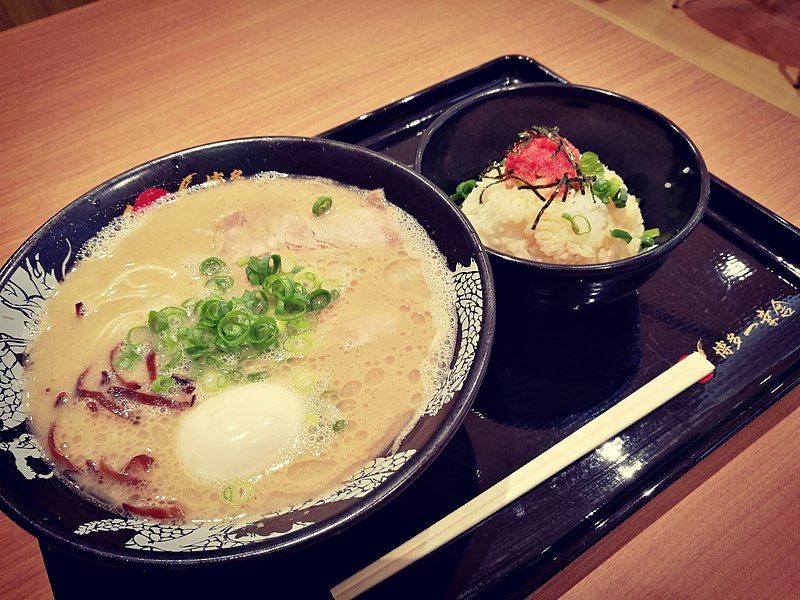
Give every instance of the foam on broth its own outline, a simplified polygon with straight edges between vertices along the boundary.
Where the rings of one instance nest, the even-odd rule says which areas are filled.
[[[88,495],[118,509],[121,503],[178,502],[189,520],[265,514],[317,496],[336,487],[372,459],[399,444],[399,436],[410,429],[447,370],[455,339],[454,290],[443,258],[418,222],[385,200],[379,192],[367,192],[322,179],[267,175],[185,190],[143,213],[115,220],[83,248],[80,261],[47,304],[36,338],[31,342],[24,389],[33,431],[46,449],[51,424],[56,423],[56,447],[82,470],[69,476]],[[276,349],[259,360],[272,382],[289,387],[301,397],[304,411],[313,417],[304,421],[301,435],[277,464],[225,481],[205,479],[187,471],[175,443],[185,411],[137,407],[137,425],[102,410],[91,411],[85,400],[74,397],[75,381],[88,366],[87,385],[98,389],[112,349],[130,329],[147,321],[148,312],[210,294],[196,266],[207,256],[223,256],[236,282],[232,295],[248,286],[244,269],[234,264],[237,258],[274,252],[282,255],[285,269],[295,264],[314,270],[342,295],[318,315],[318,322],[309,335],[314,345],[296,356]],[[152,456],[155,461],[138,486],[115,483],[83,469],[87,460],[103,460],[118,472],[139,453]],[[307,223],[314,200],[322,194],[334,198],[334,210],[314,222],[311,239],[297,223]],[[216,393],[197,390],[197,407]],[[64,390],[70,394],[65,403],[55,407],[55,396]],[[146,382],[146,371],[132,369],[138,381]],[[346,419],[346,427],[335,433],[331,424]],[[76,317],[75,304],[83,303],[85,316]]]

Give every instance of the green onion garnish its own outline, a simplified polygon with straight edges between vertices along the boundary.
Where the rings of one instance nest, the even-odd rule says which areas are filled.
[[[654,238],[660,236],[660,230],[657,228],[653,228],[644,231],[641,237],[641,248],[648,248],[654,246],[656,243]]]
[[[316,325],[318,319],[313,312],[306,312],[306,313],[290,320],[286,322],[286,329],[287,333],[292,334],[300,333],[307,330]],[[309,310],[313,310],[310,307]]]
[[[217,257],[209,257],[201,262],[199,268],[200,273],[207,277],[212,277],[228,269],[227,268],[223,260]]]
[[[347,421],[343,419],[341,419],[334,422],[332,428],[334,432],[338,432],[344,429],[347,425]]]
[[[181,345],[176,339],[172,339],[168,337],[162,337],[155,344],[155,351],[157,355],[160,370],[169,371],[177,366],[180,362],[183,356],[183,351]]]
[[[246,311],[242,310],[233,310],[225,315],[219,322],[217,326],[217,332],[223,343],[229,348],[235,348],[242,345],[247,338],[251,323],[250,317]]]
[[[633,238],[632,238],[631,234],[624,230],[620,229],[614,229],[610,231],[611,237],[623,240],[627,243],[631,242]]]
[[[206,285],[214,287],[224,293],[231,289],[234,285],[234,281],[232,277],[225,275],[219,275],[210,278],[207,282]]]
[[[279,331],[276,321],[271,317],[260,317],[250,323],[248,331],[248,339],[253,347],[260,350],[265,350],[276,343]]]
[[[627,203],[628,195],[627,188],[621,187],[612,198],[613,205],[618,208],[625,208]]]
[[[466,199],[476,186],[476,181],[471,179],[460,183],[457,185],[455,193],[450,196],[450,199],[458,203],[459,203]]]
[[[285,300],[281,299],[278,299],[275,309],[275,318],[280,320],[287,321],[298,317],[304,314],[307,310],[306,300],[296,295]]]
[[[476,180],[468,180],[459,184],[456,189],[456,193],[460,194],[464,199],[468,196],[476,186]]]
[[[571,224],[572,230],[576,235],[583,235],[591,232],[591,224],[585,216],[579,213],[573,216],[568,213],[562,213],[561,217],[566,220]]]
[[[581,154],[578,165],[581,175],[588,176],[602,177],[604,173],[604,169],[597,154],[593,152],[588,151]]]
[[[127,333],[126,340],[128,344],[135,346],[146,343],[150,339],[151,335],[150,328],[143,326],[138,326],[133,328]]]
[[[179,305],[149,312],[146,326],[135,327],[126,334],[125,343],[115,355],[115,367],[127,370],[149,352],[156,352],[158,373],[152,389],[157,393],[169,393],[176,385],[171,376],[176,368],[185,369],[205,391],[215,391],[238,381],[257,381],[267,376],[266,371],[253,371],[247,368],[264,353],[280,347],[293,354],[303,354],[315,346],[315,339],[309,334],[318,320],[317,314],[337,297],[336,293],[321,287],[322,277],[295,265],[288,273],[283,270],[281,256],[274,254],[263,258],[249,257],[243,264],[252,287],[233,297],[225,298],[221,294],[230,291],[235,283],[233,278],[223,273],[228,267],[214,256],[205,260],[200,270],[209,277],[207,284],[219,288],[219,294],[213,293],[202,299],[188,299]]]
[[[127,370],[142,359],[142,354],[138,347],[130,344],[125,344],[115,356],[115,367],[123,370]]]
[[[148,317],[148,327],[152,333],[158,334],[164,331],[168,328],[168,323],[166,318],[157,311],[150,311]]]
[[[262,259],[252,257],[247,261],[246,273],[249,282],[253,285],[264,285],[271,275],[279,274],[281,271],[281,256],[274,254],[270,256]]]
[[[593,194],[605,204],[609,203],[608,196],[608,191],[610,188],[610,182],[599,176],[592,185],[592,190]]]
[[[608,185],[605,191],[605,195],[609,200],[614,198],[618,192],[621,188],[622,184],[622,180],[618,177],[614,176],[609,180],[607,180]]]
[[[298,278],[299,282],[303,285],[306,290],[310,291],[315,290],[320,287],[320,283],[317,278],[313,273],[309,271],[301,272]]]
[[[308,294],[306,298],[308,305],[308,309],[313,312],[315,312],[324,309],[331,302],[332,296],[328,290],[322,289],[318,289]]]
[[[163,375],[158,375],[152,383],[152,389],[154,393],[159,394],[168,394],[173,390],[175,386],[175,382],[171,376]]]
[[[313,214],[317,216],[321,216],[331,210],[333,202],[332,198],[329,196],[320,196],[314,203],[312,209]]]
[[[283,342],[283,347],[285,351],[295,355],[302,355],[307,353],[314,347],[315,343],[312,337],[307,333],[301,333],[301,334],[289,337]]]
[[[167,322],[167,328],[176,328],[182,325],[186,322],[188,315],[186,311],[180,308],[172,306],[174,307],[167,307],[158,311],[160,315]]]
[[[264,284],[265,291],[269,291],[272,295],[281,300],[291,299],[296,294],[297,290],[294,285],[294,280],[288,276],[281,276],[271,280],[271,283],[269,280]]]

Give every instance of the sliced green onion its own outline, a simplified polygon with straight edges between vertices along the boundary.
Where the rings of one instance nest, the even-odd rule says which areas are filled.
[[[319,383],[319,376],[313,371],[309,369],[302,369],[295,373],[292,378],[292,386],[298,391],[302,393],[310,393]]]
[[[347,425],[348,424],[346,420],[342,419],[341,419],[334,422],[332,428],[334,432],[338,432],[344,429]]]
[[[332,278],[327,278],[319,282],[318,288],[323,288],[331,291],[332,295],[337,294],[336,289],[340,286],[340,282]]]
[[[225,371],[225,374],[231,382],[238,383],[244,379],[244,374],[240,370],[236,369],[229,369]]]
[[[207,281],[206,285],[215,287],[224,293],[231,289],[234,285],[234,281],[232,277],[225,275],[218,275],[213,277],[212,277]]]
[[[298,297],[304,297],[307,295],[307,291],[305,287],[300,283],[295,281],[292,285],[294,289],[294,295]]]
[[[630,233],[624,230],[620,229],[614,229],[610,231],[611,237],[623,240],[627,243],[630,243],[633,239]]]
[[[281,257],[277,254],[273,254],[266,259],[266,267],[268,274],[279,274],[281,271]]]
[[[123,370],[127,370],[142,359],[141,353],[137,349],[136,347],[126,343],[115,356],[115,366]]]
[[[622,184],[622,181],[619,177],[615,176],[608,180],[608,186],[605,192],[605,196],[609,199],[613,198],[621,188]]]
[[[252,257],[247,261],[246,274],[249,282],[253,285],[259,285],[263,284],[261,272],[261,262],[258,258]]]
[[[319,282],[315,274],[309,271],[306,271],[300,274],[299,274],[297,278],[300,284],[304,286],[307,291],[313,291],[319,287]]]
[[[307,333],[301,333],[301,334],[287,338],[283,343],[284,350],[292,354],[299,355],[307,354],[315,345],[314,339]]]
[[[138,326],[133,328],[127,333],[126,340],[128,344],[136,346],[145,343],[150,340],[151,333],[148,327],[142,326]]]
[[[456,188],[456,193],[459,194],[465,199],[474,189],[476,185],[476,180],[468,180],[459,184]]]
[[[602,177],[604,173],[604,169],[597,154],[590,151],[588,151],[581,154],[578,164],[579,169],[582,175],[589,176]]]
[[[181,344],[175,340],[171,340],[168,338],[160,338],[155,345],[155,350],[159,360],[160,370],[167,371],[171,370],[179,364],[183,356],[183,352]]]
[[[294,282],[289,276],[280,276],[271,281],[266,282],[264,291],[267,291],[280,300],[284,300],[291,299],[296,293]]]
[[[591,232],[591,224],[585,216],[579,213],[573,216],[568,213],[562,213],[561,217],[566,220],[571,224],[572,231],[577,235],[583,235]]]
[[[612,201],[616,208],[625,208],[627,203],[628,195],[627,189],[622,186],[614,196],[613,195]]]
[[[153,392],[157,394],[168,394],[173,390],[175,386],[175,382],[171,376],[163,375],[158,375],[155,379],[151,384]]]
[[[243,310],[234,310],[225,315],[219,322],[217,326],[217,332],[224,344],[228,347],[232,348],[240,346],[247,338],[251,322],[249,315]]]
[[[228,269],[227,268],[223,260],[217,257],[208,257],[200,263],[199,270],[201,274],[207,277],[212,277]]]
[[[455,193],[450,196],[450,199],[458,203],[466,199],[469,194],[473,191],[477,184],[476,180],[469,180],[462,182],[457,185]]]
[[[157,311],[150,311],[148,317],[148,327],[152,333],[160,333],[168,328],[168,323],[166,318]]]
[[[184,324],[188,318],[188,315],[186,311],[180,308],[172,306],[174,307],[168,307],[160,310],[159,314],[163,317],[167,324],[168,328],[176,328]]]
[[[245,300],[245,304],[252,313],[256,315],[260,315],[266,313],[269,308],[269,299],[262,289],[258,289],[247,292],[249,294]]]
[[[207,325],[199,324],[191,328],[187,336],[190,342],[195,345],[204,347],[210,345],[214,340],[217,334],[215,329]]]
[[[246,269],[246,273],[249,282],[253,285],[264,285],[271,275],[280,274],[281,270],[281,259],[280,255],[274,254],[262,259],[251,257],[248,261]]]
[[[223,318],[228,311],[227,308],[227,303],[216,297],[211,297],[203,303],[200,309],[200,321],[203,323],[214,326]]]
[[[646,230],[642,233],[641,240],[641,249],[649,248],[656,245],[654,238],[660,235],[660,231],[657,227],[652,229]]]
[[[294,334],[306,331],[316,325],[318,318],[313,312],[306,312],[306,313],[298,317],[292,319],[286,322],[286,330],[290,333]]]
[[[297,318],[306,313],[307,309],[307,302],[301,297],[294,296],[285,300],[279,299],[275,308],[275,318],[281,320],[286,321]]]
[[[268,376],[268,371],[258,371],[256,372],[251,372],[246,375],[246,379],[251,382],[255,382],[265,380]]]
[[[332,297],[331,293],[327,290],[323,289],[318,289],[308,294],[306,301],[308,305],[308,309],[313,312],[316,312],[323,309],[330,304]]]
[[[223,489],[222,494],[223,498],[230,503],[243,504],[251,500],[253,496],[253,488],[249,483],[243,482],[235,482]]]
[[[312,210],[313,214],[317,216],[321,216],[330,211],[332,207],[333,201],[330,196],[319,196],[313,205]]]
[[[230,383],[229,378],[225,375],[214,370],[207,370],[203,372],[198,380],[201,389],[208,392],[215,392],[227,387]]]
[[[249,341],[253,347],[263,350],[269,348],[277,342],[278,328],[276,321],[270,317],[260,317],[251,323],[247,334]]]
[[[592,190],[595,196],[601,200],[605,205],[609,202],[608,198],[607,193],[610,188],[610,182],[599,176],[592,185]]]
[[[209,350],[209,345],[188,345],[185,350],[186,354],[192,359],[197,360],[201,357],[207,355]]]

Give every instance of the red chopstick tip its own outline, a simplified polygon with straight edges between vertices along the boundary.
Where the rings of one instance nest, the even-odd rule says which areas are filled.
[[[709,373],[709,374],[698,380],[698,383],[704,384],[711,380],[714,376],[713,372]],[[677,362],[680,362],[689,356],[690,355],[684,354],[679,357]]]

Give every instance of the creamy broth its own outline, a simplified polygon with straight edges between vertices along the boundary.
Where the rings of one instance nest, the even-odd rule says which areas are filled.
[[[444,374],[455,342],[454,293],[444,260],[421,226],[406,213],[386,202],[381,191],[364,191],[321,179],[266,175],[191,188],[137,214],[120,217],[83,248],[82,258],[47,304],[39,332],[30,344],[24,389],[34,432],[55,463],[65,466],[62,456],[78,469],[67,474],[86,494],[114,508],[177,505],[186,519],[205,519],[264,514],[316,497],[336,487],[374,458],[392,448],[416,420]],[[258,384],[193,369],[186,359],[173,369],[179,377],[192,377],[184,394],[180,383],[167,394],[178,398],[175,406],[144,406],[126,396],[112,400],[125,412],[117,415],[104,404],[122,380],[139,382],[143,393],[152,394],[144,359],[115,374],[109,357],[132,328],[148,323],[148,312],[208,297],[211,291],[197,266],[210,255],[222,258],[236,285],[222,296],[227,299],[253,288],[242,264],[248,257],[280,254],[284,273],[300,266],[335,294],[332,303],[312,315],[309,330],[291,335],[284,329],[279,347],[245,361],[248,373],[267,373]],[[321,216],[312,215],[311,206],[321,194],[333,198],[333,209]],[[145,457],[119,477],[134,456]],[[232,438],[235,449],[213,445]],[[265,430],[257,441],[256,428],[263,421]],[[98,399],[75,391],[89,388]]]

